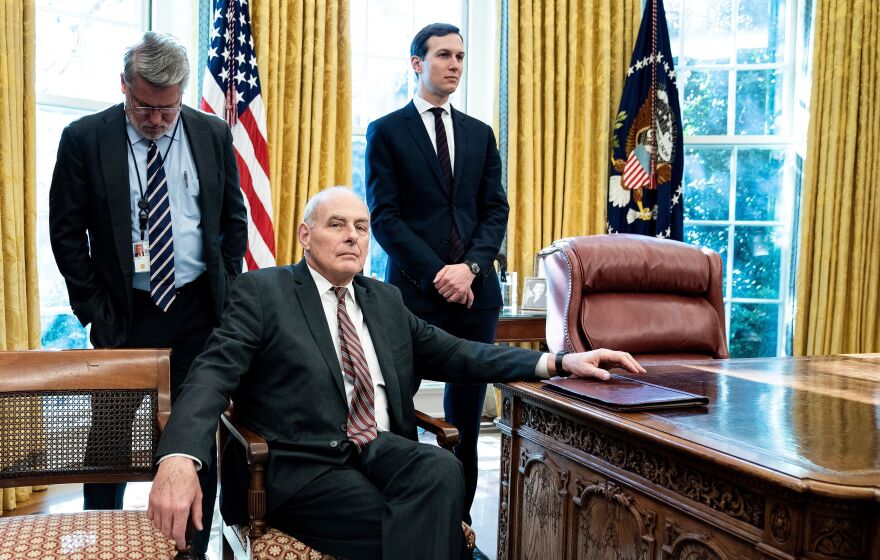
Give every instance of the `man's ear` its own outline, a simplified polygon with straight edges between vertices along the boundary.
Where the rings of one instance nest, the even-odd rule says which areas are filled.
[[[422,61],[420,57],[414,55],[411,58],[411,66],[416,73],[419,74],[422,72]]]
[[[308,226],[304,223],[300,223],[297,229],[297,238],[300,244],[304,250],[309,251],[309,245],[310,231]]]
[[[126,86],[124,78],[124,74],[120,73],[120,79],[121,91],[124,95],[126,92]]]

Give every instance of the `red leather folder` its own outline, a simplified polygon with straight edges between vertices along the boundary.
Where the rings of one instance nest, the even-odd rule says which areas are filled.
[[[555,378],[543,381],[544,389],[592,404],[618,411],[630,411],[651,410],[665,408],[697,407],[706,405],[710,402],[708,397],[665,387],[614,374],[612,374],[611,379],[607,381],[592,379]]]

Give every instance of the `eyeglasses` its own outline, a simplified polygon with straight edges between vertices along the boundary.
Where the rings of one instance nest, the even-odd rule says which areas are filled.
[[[134,106],[132,102],[135,100],[128,94],[128,108],[139,116],[150,116],[154,111],[158,111],[163,117],[175,115],[181,111],[181,105],[170,107],[139,106]]]

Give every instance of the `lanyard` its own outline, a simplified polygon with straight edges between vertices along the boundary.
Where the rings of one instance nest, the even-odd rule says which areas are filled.
[[[139,210],[138,215],[140,235],[141,240],[143,241],[148,222],[148,211],[149,203],[145,196],[144,191],[137,164],[137,161],[133,149],[133,145],[126,130],[126,138],[128,145],[135,167],[135,171],[139,187],[140,197],[137,203]],[[160,164],[164,166],[164,162],[166,161],[176,135],[176,133],[182,117],[182,114],[178,119],[173,130],[172,136],[164,155],[159,154],[160,159]]]

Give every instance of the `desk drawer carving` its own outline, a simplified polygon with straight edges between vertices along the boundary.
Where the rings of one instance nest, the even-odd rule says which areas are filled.
[[[764,525],[765,497],[738,484],[702,471],[691,465],[637,447],[622,439],[574,422],[523,400],[520,423],[557,441],[600,459],[696,502],[703,504],[726,515],[762,529]]]

